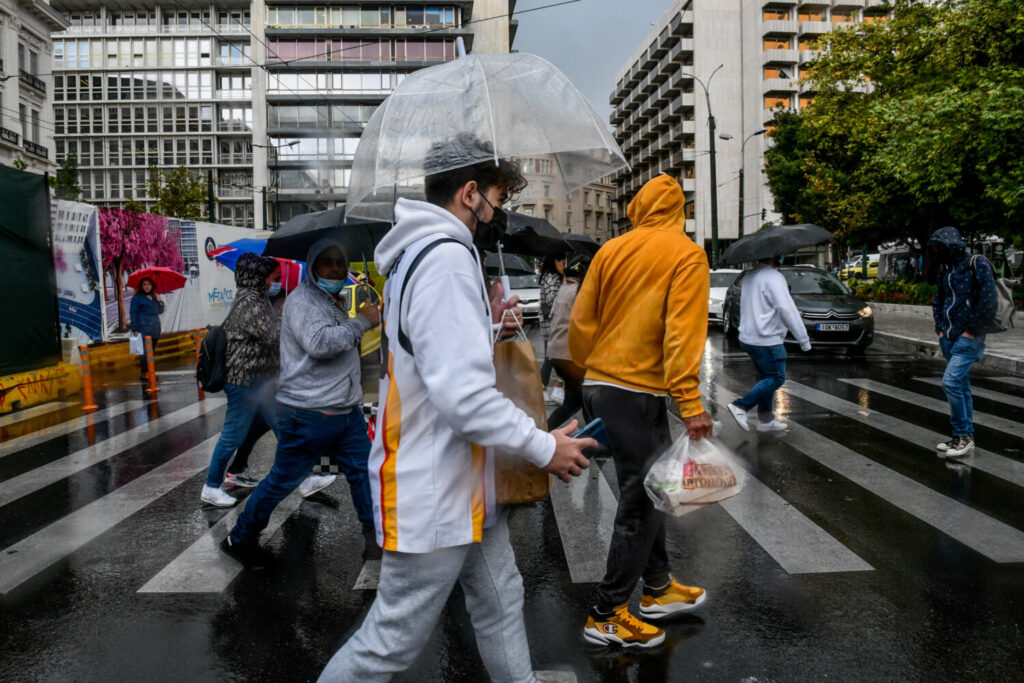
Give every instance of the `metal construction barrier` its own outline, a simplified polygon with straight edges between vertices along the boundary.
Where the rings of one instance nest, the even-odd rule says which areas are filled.
[[[79,347],[81,359],[81,371],[83,386],[83,404],[82,409],[86,412],[93,412],[99,408],[94,402],[89,347],[85,345]]]
[[[148,374],[148,386],[145,390],[147,394],[154,394],[160,391],[157,384],[152,339],[150,336],[146,336],[144,341],[145,343],[145,352]]]

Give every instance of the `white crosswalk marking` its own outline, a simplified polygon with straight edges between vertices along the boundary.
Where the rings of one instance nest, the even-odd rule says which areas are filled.
[[[68,407],[78,405],[77,402],[60,401],[34,406],[5,415],[0,418],[0,429],[16,423],[54,412],[62,410]]]
[[[604,578],[617,506],[617,501],[608,482],[597,465],[593,463],[584,474],[567,483],[551,478],[550,497],[571,578],[574,583],[598,583]]]
[[[3,550],[0,554],[0,594],[5,594],[86,544],[189,479],[208,466],[210,453],[219,436],[214,436],[191,449],[101,498],[75,511],[41,530]]]
[[[353,587],[354,590],[376,590],[379,584],[381,565],[381,560],[369,560],[364,563]]]
[[[4,481],[0,483],[0,506],[8,504],[82,470],[109,459],[165,432],[215,410],[227,403],[225,398],[209,398],[133,428],[96,444]]]
[[[0,457],[24,450],[54,438],[72,433],[101,422],[138,409],[147,403],[144,401],[128,401],[55,425],[22,436],[7,440],[0,444]]]
[[[1013,386],[1024,387],[1024,378],[1013,377],[1009,376],[1004,376],[1000,377],[996,377],[986,378],[1003,383],[1013,385]]]
[[[1020,408],[1024,408],[1024,398],[986,389],[977,385],[972,382],[971,389],[971,393],[976,397],[995,401],[1003,404]],[[938,377],[914,377],[916,381],[938,386],[942,386],[942,379]]]
[[[863,378],[840,378],[840,381],[858,387],[940,413],[949,414],[949,404],[945,401],[932,398],[910,391],[872,380]],[[1024,424],[976,410],[973,415],[974,424],[991,428],[1024,439]]]
[[[842,445],[787,419],[789,430],[785,438],[786,444],[892,504],[996,562],[1024,562],[1024,533],[927,487],[907,477],[861,455]],[[740,397],[739,396],[717,385],[717,396],[720,407]]]
[[[861,406],[808,386],[787,379],[781,390],[790,395],[806,400],[823,408],[883,431],[895,438],[905,440],[926,449],[933,449],[934,445],[949,440],[949,435],[936,432]],[[976,446],[971,456],[956,459],[960,462],[1024,488],[1024,463],[1013,460]]]

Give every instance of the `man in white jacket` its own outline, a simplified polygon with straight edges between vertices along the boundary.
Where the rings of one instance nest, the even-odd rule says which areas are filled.
[[[320,681],[383,682],[409,667],[427,642],[456,581],[461,582],[482,658],[492,681],[533,681],[533,675],[523,619],[523,589],[508,536],[505,517],[495,507],[491,448],[512,452],[566,481],[589,465],[581,449],[597,446],[593,440],[570,438],[576,422],[547,434],[496,389],[492,342],[494,332],[488,294],[473,236],[491,229],[507,196],[526,185],[517,167],[507,161],[491,161],[427,176],[426,202],[399,199],[395,207],[396,224],[375,249],[376,266],[388,279],[384,294],[384,376],[381,381],[378,426],[369,462],[377,538],[384,550],[377,596],[362,626],[332,658],[321,675]],[[446,149],[438,147],[432,157],[443,157]]]
[[[759,381],[747,394],[728,405],[728,409],[742,429],[749,431],[746,412],[757,406],[759,420],[757,432],[780,432],[787,429],[787,424],[774,418],[773,403],[775,391],[785,382],[785,365],[787,354],[783,342],[788,328],[804,352],[812,349],[806,329],[790,293],[785,277],[776,269],[778,259],[768,258],[758,263],[754,270],[743,278],[741,292],[739,338],[742,347],[750,356],[758,372]]]

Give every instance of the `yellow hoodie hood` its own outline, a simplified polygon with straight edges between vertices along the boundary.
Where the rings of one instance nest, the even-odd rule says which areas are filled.
[[[662,174],[645,183],[628,206],[627,215],[634,229],[670,229],[685,234],[685,196],[679,183],[670,176]]]

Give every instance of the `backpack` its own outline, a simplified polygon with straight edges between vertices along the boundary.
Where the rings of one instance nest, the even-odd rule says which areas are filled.
[[[197,360],[196,377],[202,389],[207,392],[215,393],[223,390],[226,378],[226,357],[227,339],[224,325],[212,327],[202,342]]]
[[[1015,281],[1007,278],[996,278],[993,269],[993,275],[997,297],[997,308],[992,320],[985,328],[986,333],[998,333],[1014,327],[1013,318],[1015,311],[1015,306],[1012,295],[1012,291]],[[977,260],[984,257],[980,255],[973,255],[971,259],[971,267],[977,277]]]

